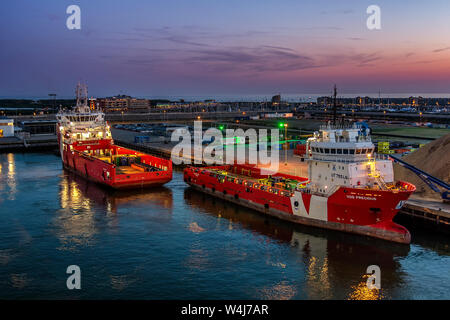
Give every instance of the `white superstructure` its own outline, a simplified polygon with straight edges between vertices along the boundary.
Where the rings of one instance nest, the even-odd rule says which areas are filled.
[[[60,110],[56,116],[58,122],[57,132],[59,135],[61,156],[62,154],[64,143],[70,144],[76,141],[86,141],[112,139],[110,128],[105,119],[105,113],[98,111],[91,111],[87,103],[87,88],[79,83],[76,90],[77,103],[73,110],[68,111],[64,110]]]
[[[350,127],[340,126],[327,125],[321,126],[320,131],[314,133],[313,137],[308,139],[306,148],[310,182],[309,187],[316,192],[327,194],[331,194],[340,186],[345,186],[355,188],[366,188],[378,190],[387,188],[389,184],[394,181],[392,162],[384,158],[375,155],[375,147],[371,140],[368,129],[356,124]]]

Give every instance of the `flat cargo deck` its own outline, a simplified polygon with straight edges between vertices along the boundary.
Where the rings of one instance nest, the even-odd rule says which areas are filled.
[[[286,191],[291,192],[299,188],[305,188],[307,184],[307,179],[301,180],[303,178],[299,177],[274,175],[262,175],[259,177],[255,177],[248,175],[244,173],[239,173],[226,170],[222,168],[205,168],[203,169],[199,168],[198,171],[205,171],[212,175],[220,180],[227,180],[239,184],[245,183],[246,184],[263,190],[268,187],[275,188],[274,191],[277,189]]]
[[[120,167],[116,167],[116,173],[119,174],[133,174],[142,173],[142,171],[140,171],[134,168],[126,166],[122,166]]]

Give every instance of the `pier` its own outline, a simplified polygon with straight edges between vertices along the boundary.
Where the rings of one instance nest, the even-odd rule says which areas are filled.
[[[21,137],[17,136],[4,138],[0,139],[0,152],[17,152],[36,151],[57,149],[57,138],[55,134],[41,134],[37,135],[25,136]]]
[[[439,200],[426,199],[413,195],[399,212],[395,219],[402,223],[413,226],[415,228],[422,228],[447,234],[450,234],[450,204],[446,204]]]

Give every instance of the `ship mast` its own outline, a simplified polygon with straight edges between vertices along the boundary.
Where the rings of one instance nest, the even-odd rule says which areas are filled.
[[[87,85],[83,83],[78,82],[75,93],[76,93],[76,100],[77,98],[76,105],[76,109],[80,112],[89,112],[88,100],[88,96]]]
[[[337,109],[337,104],[336,100],[337,94],[337,88],[335,84],[334,87],[334,91],[333,108],[333,125],[336,125]]]

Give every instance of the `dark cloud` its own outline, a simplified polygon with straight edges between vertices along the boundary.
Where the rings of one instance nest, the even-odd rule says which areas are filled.
[[[237,47],[217,49],[200,50],[194,51],[192,55],[185,59],[186,63],[193,64],[202,65],[214,71],[220,71],[224,72],[235,71],[258,72],[271,71],[290,71],[318,67],[313,58],[308,56],[299,54],[289,48],[278,48],[268,45],[251,48],[241,47]]]
[[[326,66],[336,66],[344,64],[350,64],[357,67],[364,67],[373,66],[373,63],[382,59],[382,57],[379,53],[376,52],[372,53],[367,53],[347,54],[325,55],[322,60]]]
[[[134,28],[132,32],[117,32],[126,41],[136,41],[136,46],[131,45],[125,50],[121,50],[121,56],[114,57],[125,64],[146,67],[155,67],[161,70],[167,70],[171,72],[218,72],[225,74],[237,73],[241,75],[252,75],[269,71],[274,72],[285,72],[316,68],[333,67],[346,64],[355,67],[369,67],[382,58],[378,53],[321,54],[315,55],[301,53],[292,48],[264,42],[265,36],[257,40],[261,45],[251,46],[240,46],[214,45],[206,39],[221,39],[225,37],[244,37],[255,40],[252,35],[264,35],[266,31],[247,31],[240,33],[221,33],[217,31],[194,26],[179,27],[175,28],[163,26],[158,28]],[[351,36],[349,40],[360,41],[365,39]],[[337,27],[327,26],[329,27],[316,27],[324,29],[341,29]],[[168,44],[176,44],[175,49]]]
[[[432,63],[438,61],[436,60],[421,60],[419,61],[415,61],[416,64],[427,64]]]
[[[275,46],[265,45],[261,47],[268,48],[277,49],[282,50],[294,52],[296,51],[290,48]]]
[[[194,46],[202,46],[206,47],[210,45],[198,42],[188,40],[187,37],[183,36],[181,36],[171,35],[173,36],[169,36],[160,38],[160,39],[178,44],[182,44]]]
[[[435,53],[437,53],[445,51],[450,50],[450,47],[444,47],[446,48],[442,48],[434,50],[432,51]]]

